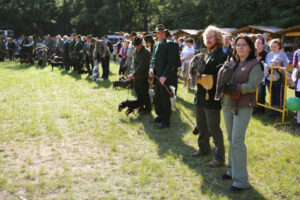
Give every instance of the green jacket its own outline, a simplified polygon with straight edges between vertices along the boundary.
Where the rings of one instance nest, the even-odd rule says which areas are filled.
[[[175,67],[174,61],[176,57],[176,50],[177,49],[173,48],[173,43],[167,43],[166,39],[159,44],[160,43],[158,43],[154,45],[151,62],[150,67],[150,68],[154,69],[156,75],[159,77],[163,76],[167,78],[167,79],[171,79],[172,77],[172,67]]]
[[[69,48],[70,46],[70,52],[73,52],[74,51],[75,43],[76,45],[76,40],[70,40],[69,45],[70,43]]]
[[[62,49],[62,48],[64,41],[63,40],[59,40],[58,42],[57,40],[56,47],[58,49]]]
[[[1,50],[5,50],[5,41],[1,39],[0,40],[0,48]]]
[[[135,79],[147,79],[148,77],[149,68],[151,57],[151,55],[149,51],[143,46],[139,51],[135,50],[134,49],[133,56],[133,68],[134,70],[133,75]]]
[[[179,51],[179,44],[175,41],[171,40],[167,40],[167,42],[172,44],[173,45],[175,58],[173,60],[174,63],[173,64],[175,68],[174,67],[173,72],[175,69],[177,73],[178,66],[179,67],[181,67],[181,61]]]
[[[80,51],[83,50],[83,46],[81,41],[79,41],[75,43],[74,50],[74,56],[77,57],[81,57],[82,54],[80,54]]]
[[[208,101],[205,99],[206,93],[206,89],[204,89],[201,85],[197,85],[197,90],[194,97],[194,103],[205,108],[210,109],[221,109],[221,102],[219,101],[215,101],[214,98],[216,90],[217,75],[222,63],[223,65],[227,58],[227,54],[223,53],[222,48],[217,48],[216,50],[212,52],[205,56],[206,66],[204,73],[205,74],[209,74],[213,75],[213,85],[212,89],[208,91],[209,97]]]

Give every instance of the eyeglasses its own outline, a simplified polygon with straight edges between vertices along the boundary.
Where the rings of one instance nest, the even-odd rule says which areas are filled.
[[[248,46],[248,44],[238,44],[237,43],[236,48],[244,48]]]

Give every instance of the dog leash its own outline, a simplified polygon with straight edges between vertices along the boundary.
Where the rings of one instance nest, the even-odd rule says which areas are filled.
[[[191,123],[195,128],[197,128],[196,124],[193,122],[183,110],[176,102],[175,100],[175,104],[177,108],[178,107],[179,109]],[[174,92],[171,92],[165,84],[162,84],[165,88],[169,94],[171,98],[172,97],[173,98],[175,94],[172,93]],[[160,81],[159,76],[158,78],[155,74],[154,77],[159,81]]]
[[[129,86],[127,89],[127,101],[129,98]]]

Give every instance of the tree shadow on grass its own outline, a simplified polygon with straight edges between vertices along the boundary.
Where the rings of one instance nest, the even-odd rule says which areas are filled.
[[[191,153],[196,151],[195,148],[187,144],[183,140],[183,136],[186,134],[193,134],[189,124],[182,120],[180,116],[180,112],[177,108],[176,110],[172,112],[171,123],[171,128],[167,129],[159,130],[154,129],[154,124],[152,124],[146,119],[142,120],[143,125],[145,132],[151,140],[158,144],[158,153],[160,157],[165,157],[171,154],[176,155],[176,157],[181,159],[184,164],[197,173],[202,176],[203,180],[202,184],[199,186],[203,194],[209,194],[213,193],[216,195],[225,196],[229,199],[239,200],[240,199],[266,199],[263,195],[258,192],[255,188],[251,188],[241,194],[232,194],[227,192],[227,188],[231,186],[231,181],[225,182],[220,179],[221,174],[222,174],[226,171],[226,167],[216,168],[213,169],[205,166],[205,163],[211,161],[214,155],[210,154],[207,156],[195,159],[191,157]],[[195,136],[195,143],[197,140],[197,136]]]

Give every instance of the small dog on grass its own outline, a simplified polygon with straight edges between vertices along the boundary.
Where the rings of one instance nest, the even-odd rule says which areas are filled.
[[[21,58],[20,61],[20,65],[24,64],[23,63],[27,65],[28,67],[30,64],[30,60],[28,59]]]
[[[118,81],[114,81],[112,82],[113,84],[113,89],[116,89],[117,87],[126,88],[131,88],[132,86],[132,81],[129,81],[124,78],[125,77],[120,77]]]
[[[150,88],[148,92],[149,92],[150,100],[152,104],[154,99],[155,94],[154,89],[152,89]]]
[[[49,62],[52,68],[52,72],[54,67],[58,67],[58,66],[62,68],[63,68],[63,63],[59,61],[60,62],[56,62],[50,59],[48,60],[48,64]]]
[[[99,70],[99,65],[97,61],[95,61],[92,73],[92,80],[97,81],[101,80],[99,79],[100,75]]]
[[[141,107],[140,103],[135,99],[136,100],[128,100],[124,101],[119,104],[118,110],[120,113],[123,109],[127,108],[127,110],[125,112],[126,115],[128,115],[136,110],[138,111]]]
[[[174,86],[170,85],[170,89],[173,95],[170,97],[171,104],[171,108],[173,111],[176,106],[176,97],[175,93],[176,89]]]

